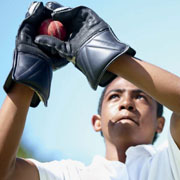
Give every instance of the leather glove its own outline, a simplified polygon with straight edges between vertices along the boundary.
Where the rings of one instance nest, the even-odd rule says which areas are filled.
[[[105,86],[113,80],[117,76],[112,73],[107,71],[108,66],[118,57],[126,53],[132,56],[135,56],[135,51],[128,45],[119,41],[108,24],[102,19],[92,10],[84,6],[80,6],[72,9],[64,7],[58,8],[53,11],[52,15],[53,19],[58,20],[62,22],[66,28],[68,36],[67,41],[63,41],[53,37],[40,35],[36,37],[35,42],[40,46],[44,48],[51,54],[55,52],[61,57],[65,58],[72,62],[87,78],[92,88],[93,88],[95,91],[98,85]]]
[[[69,62],[63,58],[57,57],[51,58],[38,47],[34,42],[35,36],[36,36],[41,22],[46,19],[51,17],[52,9],[60,6],[55,4],[54,3],[52,7],[50,3],[44,6],[42,2],[33,2],[30,6],[27,13],[25,18],[21,24],[18,31],[16,38],[16,43],[13,60],[13,65],[11,70],[5,82],[4,86],[4,90],[8,93],[13,86],[15,82],[24,84],[29,87],[33,89],[35,93],[32,99],[31,106],[36,107],[39,103],[41,99],[44,103],[46,107],[49,96],[53,70],[57,69],[63,66]]]

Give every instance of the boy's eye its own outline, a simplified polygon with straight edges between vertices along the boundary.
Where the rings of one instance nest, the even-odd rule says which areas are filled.
[[[143,98],[143,96],[141,95],[137,95],[136,98],[139,99]]]
[[[119,95],[117,94],[113,94],[109,96],[109,100],[119,98]]]
[[[140,95],[140,94],[136,96],[136,99],[145,99],[147,98],[143,95]]]

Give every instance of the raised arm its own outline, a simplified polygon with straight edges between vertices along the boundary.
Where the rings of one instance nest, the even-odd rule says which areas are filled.
[[[29,88],[23,85],[17,84],[16,84],[9,94],[7,96],[0,110],[0,179],[3,180],[25,180],[23,179],[30,180],[38,180],[38,172],[33,164],[31,164],[24,160],[16,159],[16,153],[24,127],[27,114],[34,92]]]
[[[50,89],[53,71],[54,70],[63,66],[69,62],[64,59],[55,57],[55,59],[51,58],[45,53],[34,43],[34,39],[38,31],[39,26],[44,19],[50,18],[51,14],[51,10],[41,2],[33,2],[29,8],[25,18],[21,24],[16,37],[16,46],[14,51],[13,62],[13,66],[5,83],[4,88],[7,93],[8,94],[2,107],[0,113],[0,180],[39,180],[38,172],[35,166],[29,161],[20,159],[16,159],[16,153],[23,130],[29,106],[36,107],[42,99],[45,105],[47,104],[50,93]]]

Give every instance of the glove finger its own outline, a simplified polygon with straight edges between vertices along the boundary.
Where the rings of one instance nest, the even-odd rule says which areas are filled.
[[[33,15],[34,13],[35,15],[35,12],[39,10],[39,8],[40,10],[43,5],[42,2],[32,2],[29,7],[27,12],[25,16],[27,18]]]
[[[64,46],[64,42],[52,36],[46,35],[38,35],[40,36],[36,36],[35,41],[36,44],[43,50],[47,53],[52,56],[56,56],[61,55],[63,58],[63,51],[62,47]]]
[[[35,28],[29,24],[27,23],[26,23],[22,26],[21,26],[20,30],[18,32],[18,38],[16,39],[16,43],[25,42],[27,42],[31,44],[33,43],[33,39],[34,39],[37,33],[37,32],[36,28]]]
[[[33,2],[30,6],[27,13],[26,12],[26,17],[23,22],[22,22],[18,31],[18,35],[20,38],[20,34],[23,35],[29,35],[28,39],[30,38],[34,38],[38,31],[38,29],[40,25],[43,20],[51,17],[52,10],[51,12],[49,9],[45,8],[42,2]]]
[[[81,7],[72,8],[74,9],[67,7],[61,7],[54,10],[52,14],[52,18],[55,20],[57,20],[61,22],[62,22],[62,23],[65,27],[66,28],[67,36],[68,37],[72,38],[73,37],[73,33],[75,33],[76,35],[77,31],[78,33],[80,29],[83,25],[84,17],[83,19],[80,15],[79,17],[77,16],[80,11],[81,13],[81,9],[85,7],[79,6]]]
[[[67,7],[61,7],[56,9],[55,9],[52,14],[52,18],[55,20],[59,20],[60,21],[64,24],[67,24],[68,21],[72,21],[72,20],[75,16],[79,10],[79,7],[75,8],[71,9],[73,8]]]
[[[52,11],[58,8],[63,7],[63,5],[62,5],[57,2],[47,2],[45,6],[46,8],[52,10]]]
[[[64,57],[64,53],[62,47],[65,46],[64,42],[52,36],[44,35],[40,35],[35,38],[35,42],[39,47],[41,49],[48,55],[51,57],[52,57],[52,62],[53,70],[59,69],[60,68],[64,66],[69,63]]]
[[[34,25],[32,26],[37,25],[44,19],[48,16],[45,12],[45,8],[42,2],[33,2],[30,6],[27,13],[26,12],[26,17],[24,21],[24,22],[33,24]],[[49,14],[50,16],[50,13]]]
[[[86,32],[93,29],[101,29],[107,28],[107,24],[92,10],[84,6],[80,6],[72,9],[68,8],[64,9],[59,8],[54,10],[52,14],[52,17],[53,19],[61,21],[64,25],[65,26],[68,33],[70,35],[71,33],[76,34],[80,32],[82,32],[82,30]],[[95,31],[97,30],[93,30]],[[89,33],[91,33],[90,31]]]

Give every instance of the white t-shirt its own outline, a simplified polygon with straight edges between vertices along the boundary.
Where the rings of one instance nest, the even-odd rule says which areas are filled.
[[[103,157],[99,156],[95,156],[92,162],[89,166],[86,166],[82,163],[77,161],[70,160],[54,161],[45,163],[41,163],[35,160],[32,160],[35,164],[39,170],[40,180],[180,180],[180,151],[174,141],[172,137],[169,132],[168,139],[168,146],[160,150],[156,151],[152,145],[140,145],[128,148],[126,152],[127,158],[125,164],[118,161],[111,161],[107,160]]]

